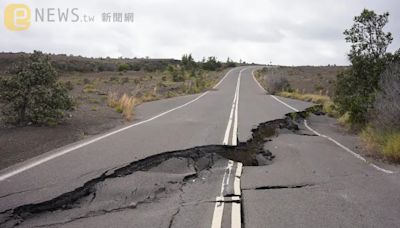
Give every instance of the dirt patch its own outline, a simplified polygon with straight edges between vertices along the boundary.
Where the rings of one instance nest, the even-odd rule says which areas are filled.
[[[261,72],[264,77],[283,77],[287,79],[292,89],[296,90],[300,93],[305,93],[318,94],[332,96],[334,93],[334,87],[336,80],[336,76],[341,72],[347,68],[344,66],[298,66],[294,67],[284,66],[277,66],[279,67],[268,68],[264,68]]]

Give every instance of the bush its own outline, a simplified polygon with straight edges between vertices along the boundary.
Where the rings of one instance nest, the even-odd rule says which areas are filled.
[[[167,70],[171,76],[173,81],[176,82],[180,82],[185,81],[185,71],[184,69],[179,67],[179,65],[176,69],[174,66],[170,65],[167,68]]]
[[[56,124],[64,117],[65,111],[73,109],[73,101],[68,95],[67,90],[63,84],[57,81],[57,75],[55,70],[50,64],[48,56],[43,55],[41,52],[35,51],[30,57],[27,62],[16,67],[13,71],[15,74],[8,78],[4,78],[0,80],[0,103],[4,104],[2,112],[8,122],[24,125],[30,122],[34,124]]]
[[[196,68],[197,66],[197,65],[193,58],[191,54],[184,54],[182,57],[181,61],[182,65],[185,70],[191,70]]]
[[[131,68],[129,64],[123,63],[124,64],[120,64],[118,67],[118,70],[119,72],[126,71],[130,70]]]
[[[211,71],[215,71],[221,68],[222,66],[221,62],[217,61],[216,57],[208,57],[207,61],[203,60],[202,67],[202,69]]]
[[[266,80],[267,91],[272,94],[275,94],[279,92],[286,91],[292,92],[293,91],[288,81],[285,77],[280,76],[276,75],[278,76],[272,76],[268,77],[268,76],[265,78]]]

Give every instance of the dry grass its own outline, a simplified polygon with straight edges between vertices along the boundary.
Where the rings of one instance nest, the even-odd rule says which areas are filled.
[[[309,102],[311,102],[322,105],[322,110],[330,116],[337,117],[338,115],[337,111],[336,110],[335,105],[332,100],[328,96],[316,94],[302,94],[298,92],[279,92],[278,95],[284,97],[301,100]]]
[[[396,162],[400,162],[400,131],[392,132],[385,132],[379,131],[370,126],[369,126],[362,130],[360,136],[363,142],[364,142],[365,148],[369,151],[377,152],[379,154],[392,161]]]
[[[115,108],[118,104],[118,94],[115,92],[109,92],[107,98],[107,105],[110,107]]]
[[[137,99],[134,97],[126,95],[128,94],[124,94],[118,99],[118,95],[114,92],[110,92],[108,95],[107,102],[108,106],[114,108],[117,112],[122,113],[123,117],[128,121],[130,121],[133,119],[134,107],[139,103]]]
[[[97,91],[97,90],[93,84],[86,84],[83,89],[82,88],[83,93],[93,93]]]

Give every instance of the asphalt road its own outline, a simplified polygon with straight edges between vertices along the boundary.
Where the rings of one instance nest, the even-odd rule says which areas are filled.
[[[284,118],[286,113],[302,111],[313,104],[268,95],[254,79],[252,73],[258,67],[239,67],[231,70],[213,89],[202,94],[168,99],[147,103],[139,106],[136,115],[137,120],[132,125],[49,152],[39,157],[0,171],[0,227],[22,226],[26,227],[252,227],[400,227],[400,185],[397,167],[366,161],[357,154],[357,139],[347,135],[337,128],[332,119],[322,116],[312,116],[305,122],[299,122],[300,131],[278,128],[265,143],[265,150],[271,151],[275,158],[266,166],[244,166],[240,159],[230,160],[226,158],[237,152],[235,147],[241,143],[254,141],[254,130],[262,123]]]

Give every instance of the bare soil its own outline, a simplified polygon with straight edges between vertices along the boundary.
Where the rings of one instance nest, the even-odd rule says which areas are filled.
[[[334,93],[334,87],[336,80],[337,75],[341,72],[347,68],[344,66],[297,66],[293,67],[287,66],[280,66],[273,68],[263,69],[262,73],[270,77],[278,76],[286,78],[288,80],[291,87],[301,93],[308,93],[325,95],[332,96]]]

